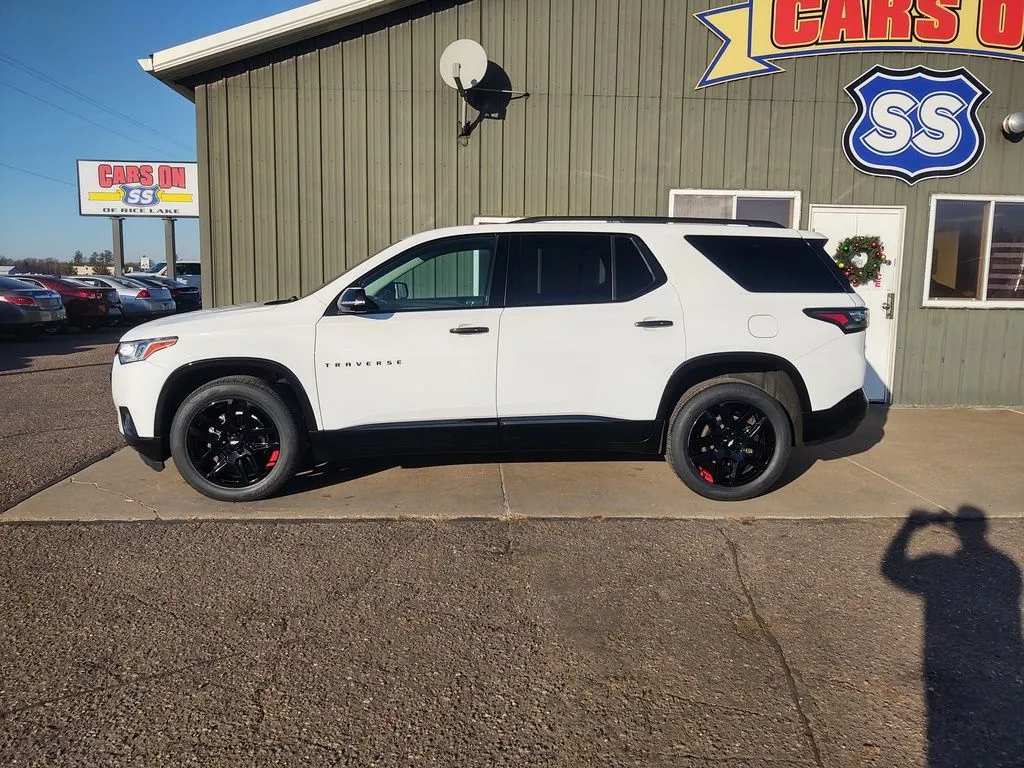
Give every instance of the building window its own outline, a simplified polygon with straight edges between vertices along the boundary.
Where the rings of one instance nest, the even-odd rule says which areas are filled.
[[[924,297],[927,306],[1024,306],[1024,198],[950,195],[932,197],[927,274]]]
[[[799,191],[704,190],[700,189],[676,189],[670,191],[669,217],[725,218],[766,220],[788,227],[799,227],[801,201]]]

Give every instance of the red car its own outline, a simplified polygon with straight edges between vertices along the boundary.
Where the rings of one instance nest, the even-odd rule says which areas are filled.
[[[57,292],[60,296],[67,313],[67,324],[82,328],[89,329],[104,325],[113,325],[120,321],[123,315],[121,301],[116,289],[85,286],[57,277],[44,275],[19,275],[11,276],[16,279]]]

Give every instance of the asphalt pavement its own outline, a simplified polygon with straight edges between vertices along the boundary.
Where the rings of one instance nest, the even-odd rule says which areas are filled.
[[[901,766],[1012,766],[1024,755],[1020,580],[1024,533],[1018,520],[983,522],[903,528],[902,520],[840,521],[465,520],[272,523],[129,523],[8,525],[0,527],[0,760],[3,766],[674,766]]]
[[[76,469],[125,445],[118,433],[110,392],[109,373],[117,340],[124,332],[123,328],[83,332],[72,330],[56,336],[44,335],[32,340],[16,340],[8,336],[0,336],[0,437],[4,453],[0,463],[0,512],[32,493],[66,476]]]

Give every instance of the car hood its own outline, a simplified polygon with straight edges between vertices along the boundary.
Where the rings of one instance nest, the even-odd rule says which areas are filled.
[[[261,303],[254,303],[194,311],[153,320],[134,327],[122,337],[121,341],[129,341],[167,335],[175,335],[178,331],[187,332],[217,328],[221,321],[233,324],[238,320],[276,311],[281,305],[268,305]],[[205,324],[207,328],[201,328]]]

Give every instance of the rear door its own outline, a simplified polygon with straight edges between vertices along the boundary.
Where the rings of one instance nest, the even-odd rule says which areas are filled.
[[[667,380],[686,355],[680,300],[651,251],[636,235],[569,233],[525,233],[514,238],[510,255],[505,312],[502,317],[497,364],[497,406],[504,446],[511,448],[543,444],[553,447],[572,447],[581,434],[603,442],[638,443],[653,435],[657,412]]]

